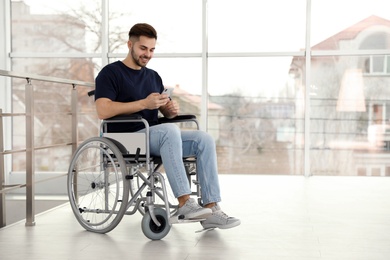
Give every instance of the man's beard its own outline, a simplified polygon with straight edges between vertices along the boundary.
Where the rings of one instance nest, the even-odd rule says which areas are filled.
[[[132,51],[132,53],[131,51],[132,57],[134,61],[137,65],[141,67],[145,67],[149,61],[150,59],[150,58],[144,55],[139,57],[136,56],[135,52]],[[144,58],[148,59],[144,62],[141,62],[141,58],[142,59]]]

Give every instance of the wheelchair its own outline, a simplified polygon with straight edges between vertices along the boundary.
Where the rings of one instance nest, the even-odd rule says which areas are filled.
[[[159,170],[163,166],[161,158],[150,155],[149,146],[149,123],[139,115],[120,116],[101,121],[100,136],[89,138],[79,145],[72,157],[69,167],[67,185],[69,201],[73,212],[80,225],[88,231],[99,233],[106,233],[113,230],[119,223],[125,215],[132,215],[138,212],[142,214],[141,228],[144,235],[151,240],[159,240],[165,237],[169,232],[172,224],[199,221],[201,220],[184,220],[184,216],[177,216],[178,205],[172,194],[169,194],[170,187],[166,185],[164,176]],[[201,197],[200,188],[196,173],[196,158],[182,158],[193,195],[197,197],[198,201],[201,205]],[[109,133],[108,124],[127,123],[142,122],[145,126],[145,133]],[[200,129],[195,116],[191,115],[181,115],[172,119],[160,118],[158,123],[175,123],[194,124],[194,128]]]

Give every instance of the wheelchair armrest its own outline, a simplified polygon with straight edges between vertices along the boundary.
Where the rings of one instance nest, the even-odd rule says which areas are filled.
[[[196,116],[194,115],[179,115],[175,117],[170,119],[165,117],[162,117],[158,119],[159,123],[172,123],[176,122],[191,121],[196,120]]]
[[[191,121],[196,120],[196,116],[194,115],[180,115],[170,119],[165,117],[160,117],[158,120],[159,123],[167,123],[172,122],[172,123],[176,122]],[[105,119],[106,121],[115,120],[122,120],[126,121],[127,120],[142,119],[142,116],[138,114],[130,114],[128,115],[120,115]]]
[[[187,122],[191,122],[195,124],[197,129],[199,130],[199,124],[197,120],[195,115],[179,115],[175,117],[171,119],[170,119],[163,117],[159,118],[159,124],[166,123],[174,123]]]

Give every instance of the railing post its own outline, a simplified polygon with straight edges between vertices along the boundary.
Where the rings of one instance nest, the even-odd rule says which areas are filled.
[[[71,97],[72,124],[72,154],[76,151],[78,144],[78,94],[75,83],[73,86]]]
[[[34,182],[35,178],[35,162],[34,139],[34,97],[33,84],[32,86],[31,81],[28,77],[26,86],[25,84],[26,114],[26,222],[26,226],[35,226],[35,186]]]
[[[0,153],[1,151],[0,158],[0,228],[6,226],[6,207],[5,202],[6,204],[5,197],[5,193],[2,192],[5,184],[5,180],[4,171],[5,167],[4,162],[4,153],[3,155],[4,149],[3,128],[3,124],[2,109],[0,109]]]

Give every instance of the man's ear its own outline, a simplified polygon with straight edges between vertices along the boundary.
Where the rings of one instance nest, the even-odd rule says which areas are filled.
[[[128,40],[127,45],[129,49],[131,48],[133,44],[131,40]]]

